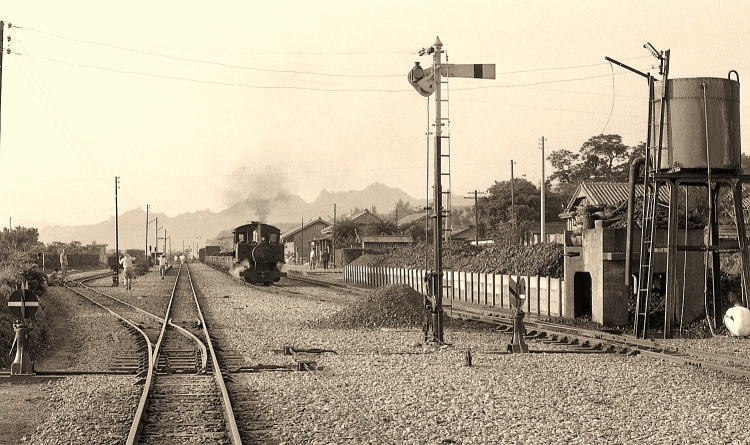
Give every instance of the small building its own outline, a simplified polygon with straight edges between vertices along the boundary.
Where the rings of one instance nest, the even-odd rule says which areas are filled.
[[[410,236],[390,235],[364,235],[359,237],[362,249],[378,249],[383,250],[403,247],[412,244],[412,239]]]
[[[91,245],[87,246],[87,250],[98,255],[99,259],[99,265],[107,265],[107,244],[100,244],[92,243]]]
[[[427,213],[421,212],[400,218],[397,223],[398,227],[401,229],[405,229],[415,224],[420,224],[424,226],[425,220],[428,216]],[[431,228],[432,224],[431,219],[428,222]]]
[[[593,227],[582,226],[576,217],[578,206],[584,205],[626,207],[628,195],[628,183],[581,183],[561,217],[567,219],[564,240],[565,301],[563,317],[570,318],[590,316],[592,321],[604,324],[621,326],[629,324],[628,300],[634,298],[625,282],[625,258],[626,228],[605,227],[604,220],[593,221]],[[685,252],[676,256],[676,281],[680,287],[679,296],[680,300],[675,306],[677,318],[683,316],[685,322],[690,322],[703,313],[703,261],[701,252]],[[666,252],[656,251],[652,265],[655,275],[653,287],[658,298],[665,293]],[[631,282],[636,281],[639,267],[640,230],[636,228],[634,232],[631,270],[628,274]],[[689,229],[685,235],[689,244],[698,244],[703,236],[703,229]],[[664,246],[666,242],[666,228],[657,227],[654,240],[656,246]],[[642,185],[636,191],[636,197],[643,195]],[[660,198],[669,198],[661,193]]]
[[[567,225],[565,221],[553,222],[549,222],[545,223],[545,239],[541,240],[541,225],[539,221],[531,222],[531,226],[529,229],[529,236],[526,244],[531,245],[543,242],[548,243],[557,243],[564,244],[564,233]]]
[[[285,251],[288,256],[293,256],[298,263],[302,264],[309,261],[310,250],[315,244],[315,239],[320,240],[326,237],[322,233],[323,229],[331,225],[329,222],[319,217],[317,219],[304,224],[286,233],[281,235],[281,241],[285,246]]]
[[[476,228],[473,226],[465,228],[452,231],[450,238],[457,241],[466,241],[473,245],[481,245],[494,244],[493,240],[485,236],[480,236],[477,240]]]
[[[350,221],[356,226],[359,233],[367,233],[371,227],[378,223],[382,222],[381,218],[376,215],[372,213],[368,209],[364,209],[364,210],[351,214],[342,218],[344,220]]]

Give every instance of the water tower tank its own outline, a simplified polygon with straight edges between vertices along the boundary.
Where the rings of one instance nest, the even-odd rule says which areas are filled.
[[[712,170],[737,171],[741,169],[740,123],[739,116],[739,82],[731,79],[701,77],[668,79],[667,98],[660,168],[666,170],[677,168],[684,170],[704,170],[708,168],[708,163],[706,143],[708,138],[708,153]],[[658,143],[661,105],[658,101],[653,104],[651,145],[655,147]],[[661,81],[656,81],[655,86],[655,96],[659,98],[661,90]],[[703,85],[705,85],[705,111]],[[708,134],[706,139],[706,127]]]

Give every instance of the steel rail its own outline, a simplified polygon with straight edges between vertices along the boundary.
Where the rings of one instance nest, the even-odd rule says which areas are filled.
[[[653,359],[667,361],[697,368],[714,370],[732,376],[750,378],[750,360],[737,357],[679,346],[669,345],[650,339],[638,339],[622,335],[547,322],[541,320],[527,319],[524,323],[529,334],[542,336],[567,338],[580,343],[587,343],[593,346],[597,344],[608,347],[621,348],[634,354],[640,354]],[[491,311],[454,304],[451,308],[453,313],[461,318],[470,319],[512,327],[514,314],[497,311]],[[340,290],[342,286],[354,291],[350,286],[338,285],[305,277],[302,282]],[[728,362],[744,367],[746,369],[714,363],[707,360]]]
[[[128,437],[126,441],[126,445],[134,445],[138,443],[143,426],[142,422],[149,394],[153,386],[154,381],[153,377],[156,370],[158,353],[165,333],[168,325],[169,315],[182,269],[181,266],[174,283],[164,320],[157,343],[153,350],[153,355],[149,362],[149,369],[147,379],[142,392],[138,407],[131,426]]]
[[[229,434],[233,445],[242,445],[242,442],[232,404],[219,364],[213,345],[213,343],[208,330],[191,276],[189,265],[185,263],[188,279],[196,306],[199,318],[205,338],[206,343],[210,352],[213,366],[214,377],[222,393],[222,404],[224,408],[224,416],[229,428]]]
[[[201,351],[201,365],[203,370],[205,370],[207,365],[208,355],[207,350],[205,346],[196,335],[184,328],[173,323],[170,318],[168,321],[169,326],[175,329],[182,334],[194,341],[198,346]],[[95,289],[79,283],[84,288],[128,307],[143,315],[147,316],[161,323],[165,323],[165,319],[136,306],[128,303],[110,295],[101,292]]]
[[[153,376],[156,360],[153,354],[154,350],[150,339],[144,331],[134,323],[101,304],[83,294],[83,293],[65,284],[63,285],[73,292],[95,304],[130,326],[141,334],[146,342],[148,353],[148,368],[144,386],[144,390],[141,395],[136,415],[141,417],[144,410],[147,397],[147,389],[153,384]],[[132,445],[135,437],[138,431],[137,425],[132,425],[127,440],[127,445]]]
[[[731,356],[662,344],[656,341],[635,339],[619,335],[579,328],[563,326],[542,321],[528,320],[524,322],[527,328],[527,334],[539,334],[550,337],[566,337],[581,343],[596,344],[629,350],[636,354],[640,354],[653,359],[667,361],[697,368],[714,370],[729,375],[750,379],[750,361]],[[461,318],[465,318],[512,327],[512,319],[510,315],[471,310],[465,307],[457,307],[453,305],[453,313]],[[713,363],[707,360],[727,361],[747,367],[745,369]]]

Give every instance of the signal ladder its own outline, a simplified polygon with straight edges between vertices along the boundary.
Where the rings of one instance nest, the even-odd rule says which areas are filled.
[[[447,77],[441,76],[440,82],[444,87],[444,97],[440,98],[441,106],[441,117],[440,121],[441,129],[441,153],[442,201],[439,208],[442,209],[443,225],[444,240],[449,241],[451,236],[452,228],[451,205],[452,196],[451,177],[451,155],[450,132],[449,82]]]

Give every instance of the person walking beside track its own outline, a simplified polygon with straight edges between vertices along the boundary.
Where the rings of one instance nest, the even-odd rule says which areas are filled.
[[[166,272],[167,261],[165,255],[162,254],[159,258],[159,271],[161,279],[163,280]]]
[[[60,280],[64,281],[66,277],[68,264],[68,260],[65,248],[63,248],[60,254],[60,271],[61,269]]]
[[[123,272],[126,289],[131,290],[132,288],[132,280],[134,276],[133,263],[133,258],[129,254],[125,253],[120,261],[123,266]]]

